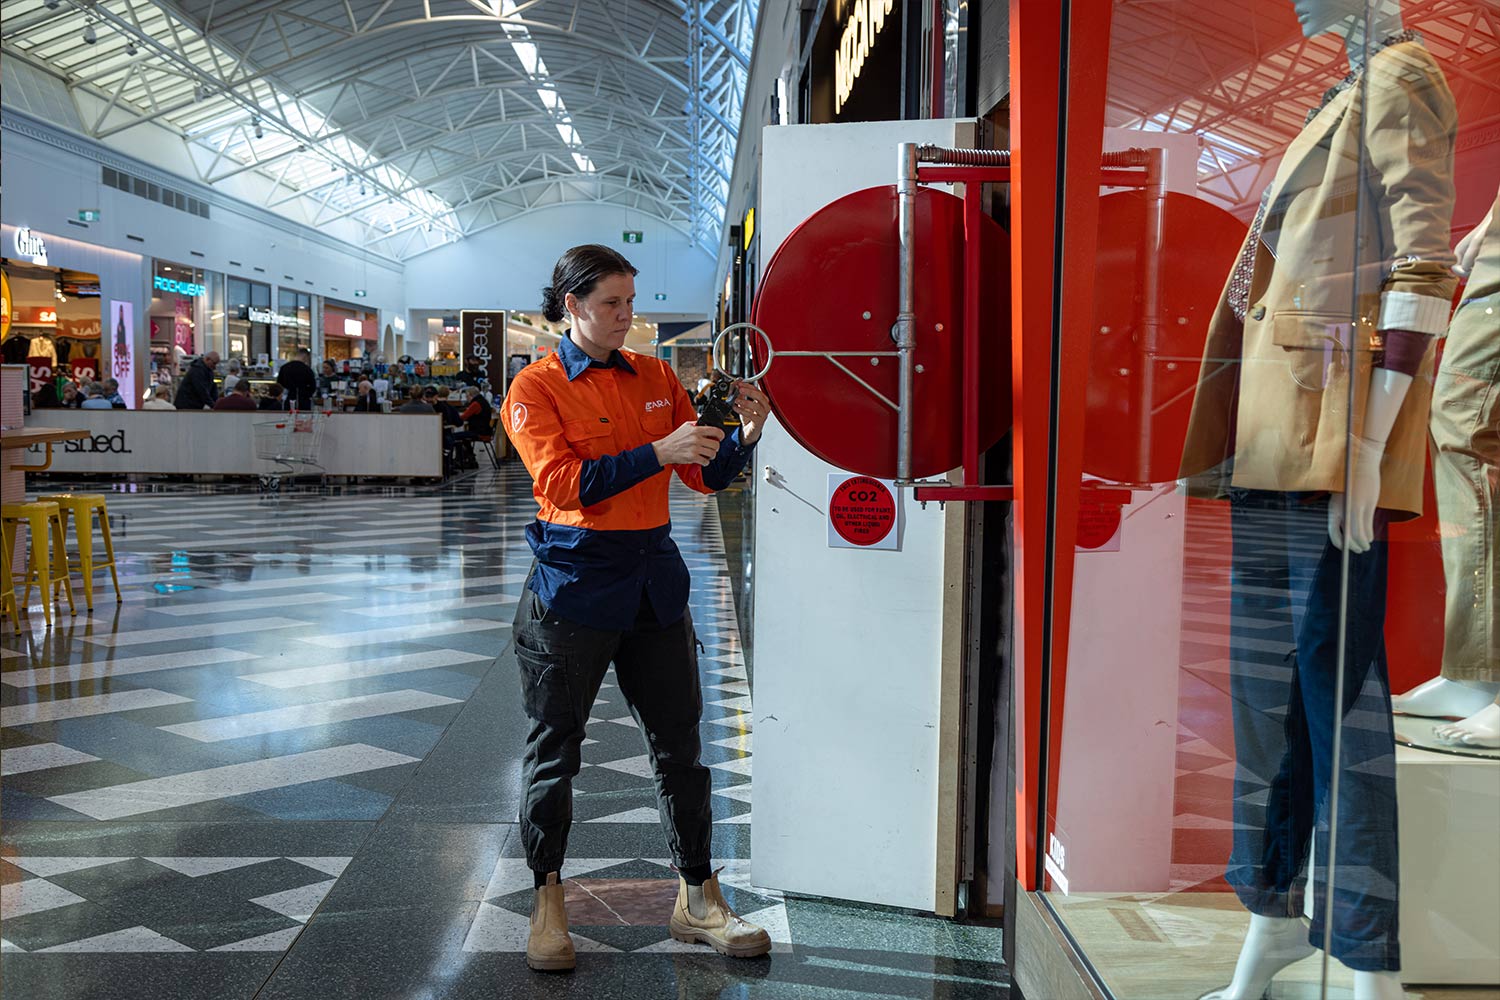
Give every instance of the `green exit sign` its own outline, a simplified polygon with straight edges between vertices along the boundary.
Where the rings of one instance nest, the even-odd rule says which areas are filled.
[[[667,299],[667,295],[664,293],[655,293],[654,297],[656,301],[664,301]]]
[[[644,240],[644,235],[642,231],[623,231],[623,239],[626,244],[641,244]]]
[[[100,218],[100,211],[97,209],[80,209],[78,212],[78,220],[84,222],[97,222]]]
[[[366,291],[357,289],[353,293],[355,297],[366,297]]]

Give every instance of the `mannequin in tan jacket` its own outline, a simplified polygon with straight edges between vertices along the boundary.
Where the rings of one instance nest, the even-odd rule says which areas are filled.
[[[1440,71],[1419,40],[1402,31],[1397,3],[1380,0],[1375,21],[1367,24],[1364,0],[1295,0],[1304,35],[1334,33],[1344,38],[1352,73],[1313,114],[1282,160],[1209,327],[1204,363],[1185,445],[1182,471],[1194,495],[1231,498],[1247,526],[1264,510],[1300,527],[1326,509],[1325,547],[1300,625],[1289,680],[1267,682],[1265,670],[1242,669],[1231,637],[1237,758],[1235,851],[1227,875],[1252,915],[1232,982],[1204,1000],[1260,1000],[1276,973],[1320,948],[1327,928],[1333,956],[1353,970],[1355,1000],[1395,1000],[1404,996],[1397,973],[1394,739],[1388,725],[1344,726],[1343,756],[1325,760],[1336,718],[1349,718],[1351,693],[1376,719],[1390,710],[1383,649],[1385,523],[1420,514],[1435,336],[1445,330],[1454,280],[1448,238],[1453,202],[1454,100]],[[1329,859],[1319,847],[1318,871],[1300,875],[1309,841],[1333,813],[1359,822],[1338,848],[1339,887],[1325,920]],[[1340,559],[1371,596],[1346,625],[1337,599]],[[1258,589],[1249,527],[1243,540],[1236,529],[1236,584]],[[1357,626],[1362,662],[1333,656],[1329,633]],[[1315,884],[1312,935],[1302,919],[1302,877]],[[1332,690],[1341,670],[1348,676],[1342,717]],[[1304,533],[1280,539],[1303,553],[1318,541]],[[1282,718],[1315,731],[1313,737],[1282,735]],[[1330,802],[1329,771],[1343,777],[1338,803]],[[1359,782],[1379,792],[1352,804]],[[1348,756],[1356,741],[1363,757]]]
[[[1461,720],[1434,727],[1438,740],[1460,746],[1500,748],[1500,566],[1500,391],[1500,228],[1499,195],[1485,218],[1458,244],[1456,271],[1469,279],[1463,298],[1451,321],[1442,365],[1436,381],[1432,418],[1433,460],[1447,596],[1442,674],[1393,699],[1394,710],[1410,715]]]

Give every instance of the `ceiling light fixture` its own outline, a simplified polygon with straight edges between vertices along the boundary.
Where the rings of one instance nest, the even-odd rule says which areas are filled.
[[[137,47],[132,39],[131,41],[127,41],[125,48],[126,54],[130,56],[135,56],[137,53]]]
[[[85,28],[82,36],[85,43],[92,45],[97,42],[97,35],[93,23],[88,23]]]
[[[252,122],[254,129],[254,134],[256,139],[263,139],[264,135],[258,115],[252,117]]]
[[[57,10],[60,6],[60,0],[46,0],[45,5],[48,10]]]

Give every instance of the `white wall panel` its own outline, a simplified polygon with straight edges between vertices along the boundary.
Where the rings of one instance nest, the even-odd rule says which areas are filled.
[[[829,549],[824,516],[791,494],[761,481],[756,497],[755,732],[754,882],[759,886],[931,911],[935,904],[936,837],[944,515],[935,503],[925,510],[904,496],[905,530],[901,552]],[[767,260],[791,230],[824,204],[855,190],[894,182],[898,141],[972,145],[972,124],[948,121],[769,127],[764,133],[759,220]],[[830,466],[806,451],[773,421],[753,457],[757,476],[774,466],[794,493],[822,507]]]

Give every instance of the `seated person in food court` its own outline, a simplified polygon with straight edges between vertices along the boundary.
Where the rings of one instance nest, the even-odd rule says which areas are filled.
[[[274,410],[278,411],[286,409],[283,386],[277,383],[272,383],[266,387],[264,396],[258,402],[258,410]]]
[[[438,405],[438,387],[429,385],[423,389],[422,401],[436,412],[440,412]]]
[[[95,381],[86,388],[84,400],[81,405],[81,409],[113,409],[112,405],[107,398],[105,386],[101,383]]]
[[[220,361],[220,355],[215,351],[209,351],[190,364],[177,389],[175,405],[178,410],[199,410],[211,407],[218,397],[218,388],[213,379],[214,371]]]
[[[432,405],[423,401],[424,389],[419,386],[414,386],[410,389],[408,401],[401,406],[396,412],[403,414],[435,414],[435,410]]]
[[[471,386],[464,389],[465,407],[460,413],[460,418],[464,423],[464,429],[454,435],[454,440],[475,440],[487,442],[492,438],[492,422],[493,408],[479,388]]]
[[[353,408],[354,412],[378,413],[382,411],[380,404],[373,390],[373,384],[368,380],[361,380],[357,387],[357,397]]]
[[[171,410],[175,408],[172,402],[172,391],[170,386],[160,384],[156,389],[154,395],[140,407],[144,410]]]
[[[228,394],[244,376],[242,363],[238,357],[229,359],[226,366],[227,372],[223,379],[222,392]]]
[[[332,384],[335,380],[337,374],[334,362],[325,360],[321,364],[317,379],[317,392],[320,396],[331,395],[333,391]]]
[[[462,426],[463,422],[461,418],[459,409],[450,402],[450,389],[445,386],[437,388],[435,408],[443,418],[444,427],[453,427]]]
[[[232,390],[226,394],[214,404],[213,409],[217,411],[224,410],[242,410],[253,411],[257,409],[256,401],[251,397],[251,387],[248,379],[241,378],[235,384]]]
[[[103,385],[106,399],[114,408],[128,408],[124,400],[119,391],[119,382],[115,379],[111,377],[103,380]]]
[[[61,405],[67,408],[80,408],[84,400],[84,396],[75,383],[68,381],[62,386]]]

